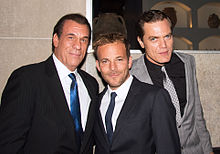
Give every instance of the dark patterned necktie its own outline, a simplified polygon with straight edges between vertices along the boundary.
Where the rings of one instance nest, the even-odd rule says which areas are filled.
[[[112,116],[115,104],[115,97],[118,95],[114,92],[111,93],[111,98],[110,103],[107,110],[105,117],[105,121],[107,133],[107,137],[108,137],[110,143],[111,143],[113,134],[112,118]]]
[[[162,66],[161,71],[164,73],[165,77],[163,80],[163,85],[165,89],[169,92],[172,102],[176,110],[176,121],[178,126],[179,126],[181,119],[180,106],[177,94],[174,86],[173,83],[168,76],[168,75],[164,66]]]
[[[74,74],[72,73],[70,73],[69,76],[72,80],[71,86],[70,89],[70,108],[71,114],[73,118],[75,126],[76,136],[77,134],[77,141],[79,145],[81,142],[81,138],[83,131],[81,123],[81,119],[80,106],[79,102],[78,91],[76,79]]]

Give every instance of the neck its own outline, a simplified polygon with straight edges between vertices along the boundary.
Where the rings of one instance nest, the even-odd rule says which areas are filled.
[[[160,66],[164,66],[165,64],[166,63],[161,63],[155,60],[148,55],[146,53],[146,58],[152,63]]]

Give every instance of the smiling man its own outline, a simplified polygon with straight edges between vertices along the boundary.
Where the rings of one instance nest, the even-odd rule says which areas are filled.
[[[137,26],[137,39],[140,45],[146,53],[139,58],[133,61],[133,65],[130,73],[137,77],[140,81],[158,86],[159,87],[164,87],[169,93],[176,110],[176,122],[181,143],[181,149],[182,154],[191,154],[195,153],[200,154],[212,154],[212,147],[209,133],[206,127],[204,118],[197,84],[195,60],[193,56],[186,54],[173,51],[173,38],[170,18],[162,12],[158,10],[151,10],[147,12],[144,12],[138,21]]]
[[[92,76],[78,67],[85,57],[90,40],[91,34],[91,28],[86,18],[79,14],[69,14],[62,17],[57,23],[54,28],[52,42],[52,46],[53,54],[47,60],[40,63],[24,66],[14,71],[10,77],[2,95],[0,111],[0,153],[9,154],[91,154],[93,153],[93,137],[92,132],[95,115],[95,104],[91,101],[98,93],[98,83]]]
[[[99,96],[98,105],[97,119],[94,126],[96,148],[95,149],[95,154],[156,154],[180,154],[180,144],[175,122],[175,109],[172,104],[168,93],[163,89],[141,82],[131,75],[129,73],[132,63],[132,59],[130,53],[129,44],[122,34],[115,33],[113,34],[108,34],[100,35],[93,43],[94,52],[96,59],[96,65],[103,78],[108,84],[107,86]]]

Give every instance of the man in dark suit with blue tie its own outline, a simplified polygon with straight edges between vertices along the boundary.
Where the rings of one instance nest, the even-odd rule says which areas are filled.
[[[98,83],[93,77],[78,67],[85,57],[91,36],[91,28],[86,18],[79,14],[69,14],[62,17],[54,27],[52,46],[53,54],[47,60],[40,63],[24,66],[14,71],[11,75],[3,92],[1,101],[0,114],[0,153],[5,154],[52,154],[93,154],[93,138],[92,131],[95,115],[95,105],[92,101],[96,96],[98,92]]]
[[[97,119],[94,126],[96,148],[95,146],[95,154],[156,154],[180,154],[180,144],[175,121],[175,109],[171,102],[168,92],[163,89],[141,82],[133,76],[129,74],[129,70],[132,64],[132,59],[130,55],[129,46],[123,35],[116,33],[112,34],[105,34],[98,36],[94,42],[93,47],[96,59],[96,65],[103,78],[108,84],[107,86],[99,96],[98,100]]]

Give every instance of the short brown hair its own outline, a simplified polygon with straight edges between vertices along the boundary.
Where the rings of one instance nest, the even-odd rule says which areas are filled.
[[[123,34],[119,33],[109,33],[105,34],[101,34],[98,36],[96,38],[93,42],[94,55],[97,61],[98,59],[97,54],[97,50],[99,46],[101,46],[112,43],[120,41],[118,42],[120,42],[124,44],[125,45],[127,58],[131,57],[130,56],[130,45],[126,38]]]

